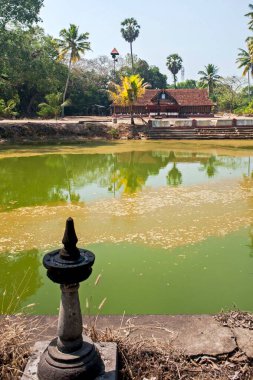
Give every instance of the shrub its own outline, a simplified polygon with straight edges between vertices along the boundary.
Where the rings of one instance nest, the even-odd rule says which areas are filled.
[[[62,94],[60,93],[53,93],[45,96],[45,98],[47,102],[41,103],[38,106],[40,110],[40,111],[37,112],[38,115],[45,118],[50,118],[52,117],[56,119],[60,117],[62,110],[62,108],[67,106],[71,104],[70,100],[69,99],[62,103]]]
[[[0,99],[0,117],[9,118],[14,117],[18,115],[18,112],[15,110],[20,101],[19,100],[18,96],[14,97],[14,98],[7,101],[3,100],[5,99]]]

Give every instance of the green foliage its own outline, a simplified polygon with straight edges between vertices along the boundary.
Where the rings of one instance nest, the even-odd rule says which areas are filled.
[[[119,138],[119,133],[117,129],[115,128],[111,128],[108,132],[108,134],[112,137],[110,138],[115,139]]]
[[[121,32],[123,37],[127,42],[131,43],[136,40],[136,39],[139,35],[140,26],[134,18],[127,18],[120,24],[122,25]]]
[[[34,22],[36,23],[40,20],[38,16],[44,0],[2,0],[0,3],[0,28],[5,28],[6,25],[11,22],[18,23],[28,26],[33,24]]]
[[[83,33],[79,34],[79,28],[74,24],[70,24],[69,29],[63,29],[59,32],[61,38],[56,40],[59,46],[59,59],[62,60],[66,59],[66,56],[69,55],[69,59],[71,63],[75,63],[80,60],[81,56],[79,55],[85,53],[85,51],[90,50],[90,42],[88,41],[89,33]]]
[[[250,30],[253,30],[253,4],[249,4],[250,12],[249,12],[244,16],[249,17],[250,21],[249,19],[248,25]]]
[[[177,79],[177,75],[180,70],[181,70],[183,66],[182,65],[183,60],[182,59],[178,54],[172,54],[167,57],[167,61],[166,64],[168,68],[168,70],[172,73],[174,81],[174,87],[176,88]]]
[[[53,117],[56,119],[61,115],[62,109],[62,108],[67,106],[71,104],[70,100],[66,100],[63,104],[62,101],[62,94],[60,93],[53,93],[45,96],[47,103],[41,103],[37,106],[40,110],[37,114],[42,117],[48,118]]]
[[[251,101],[248,105],[243,107],[239,107],[234,110],[234,113],[239,116],[245,115],[248,116],[253,116],[253,101]]]
[[[190,79],[188,80],[183,81],[185,82],[178,82],[177,84],[177,88],[180,89],[193,89],[198,87],[198,84],[196,80]]]
[[[217,103],[219,111],[226,111],[233,112],[236,108],[244,106],[248,103],[248,98],[247,94],[245,90],[245,81],[240,78],[234,76],[232,77],[227,77],[222,79],[216,86],[213,95],[213,100]]]
[[[150,86],[150,88],[156,89],[157,88],[163,89],[167,87],[167,76],[161,73],[160,72],[159,68],[156,66],[149,66],[149,65],[145,60],[138,58],[135,54],[134,59],[134,63],[135,73],[141,76],[144,80],[144,82],[148,83]],[[126,64],[118,71],[118,75],[119,77],[131,75],[132,71],[131,67],[128,64],[128,55],[126,58]]]
[[[16,96],[15,98],[5,101],[4,99],[0,99],[0,117],[9,118],[14,117],[18,115],[18,113],[16,110],[16,108],[19,103],[19,98]]]
[[[4,73],[7,78],[0,78],[0,96],[5,99],[13,98],[17,93],[20,99],[19,112],[22,115],[31,115],[35,113],[37,108],[38,103],[42,101],[46,94],[61,91],[64,85],[67,72],[67,69],[65,65],[57,61],[58,53],[56,48],[55,41],[52,37],[45,35],[41,28],[36,27],[28,30],[24,30],[20,28],[9,30],[4,33],[0,34],[0,44],[2,48],[0,52],[0,73]]]
[[[222,78],[219,74],[218,76],[218,67],[212,64],[207,64],[209,65],[205,66],[205,71],[199,71],[198,74],[201,75],[200,82],[201,86],[203,87],[207,87],[209,96],[212,96],[213,94],[214,89],[217,83],[219,83]]]
[[[243,49],[239,49],[238,57],[236,61],[237,65],[238,63],[238,68],[242,68],[244,69],[242,75],[244,76],[248,73],[253,74],[253,58],[252,45],[248,44],[248,49],[247,51]]]

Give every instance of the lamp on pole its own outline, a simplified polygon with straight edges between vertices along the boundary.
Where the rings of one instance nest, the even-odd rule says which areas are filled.
[[[115,47],[111,52],[111,54],[114,64],[114,82],[116,79],[116,62],[118,61],[117,57],[119,56],[119,53]],[[117,119],[115,117],[115,103],[113,107],[114,108],[113,113],[114,115],[113,122],[117,122]]]
[[[117,56],[119,56],[119,53],[115,47],[111,52],[111,54],[114,64],[114,81],[116,77],[116,62],[118,61]]]

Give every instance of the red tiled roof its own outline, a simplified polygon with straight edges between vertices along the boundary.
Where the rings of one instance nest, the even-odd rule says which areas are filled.
[[[138,99],[135,105],[141,105],[156,104],[156,100],[154,99],[158,93],[162,92],[166,92],[170,98],[167,102],[173,104],[173,100],[175,100],[175,104],[182,106],[214,106],[213,102],[209,99],[207,89],[176,89],[156,90],[158,89],[153,90],[147,89],[145,93],[142,97]],[[162,100],[159,102],[166,102]]]

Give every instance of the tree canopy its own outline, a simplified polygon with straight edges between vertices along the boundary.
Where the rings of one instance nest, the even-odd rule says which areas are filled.
[[[220,81],[221,77],[218,73],[219,70],[218,67],[213,64],[207,64],[209,65],[205,66],[205,71],[199,71],[198,74],[201,75],[200,80],[202,87],[207,87],[209,96],[212,96],[213,94],[214,88],[216,84]]]
[[[182,69],[182,63],[183,61],[181,57],[177,54],[171,54],[171,55],[167,57],[167,61],[166,64],[168,68],[168,70],[172,73],[174,82],[175,89],[176,87],[177,80],[177,76],[178,72]]]
[[[6,25],[11,22],[15,23],[19,23],[26,26],[30,26],[34,23],[36,23],[40,20],[39,15],[40,10],[43,4],[43,0],[0,0],[0,27],[5,28]]]
[[[145,90],[148,85],[147,83],[144,83],[144,79],[137,74],[133,75],[127,76],[121,78],[121,83],[119,84],[111,82],[111,89],[109,90],[109,94],[114,103],[121,105],[130,107],[131,119],[131,123],[134,124],[133,111],[133,105],[135,101],[145,93]]]

